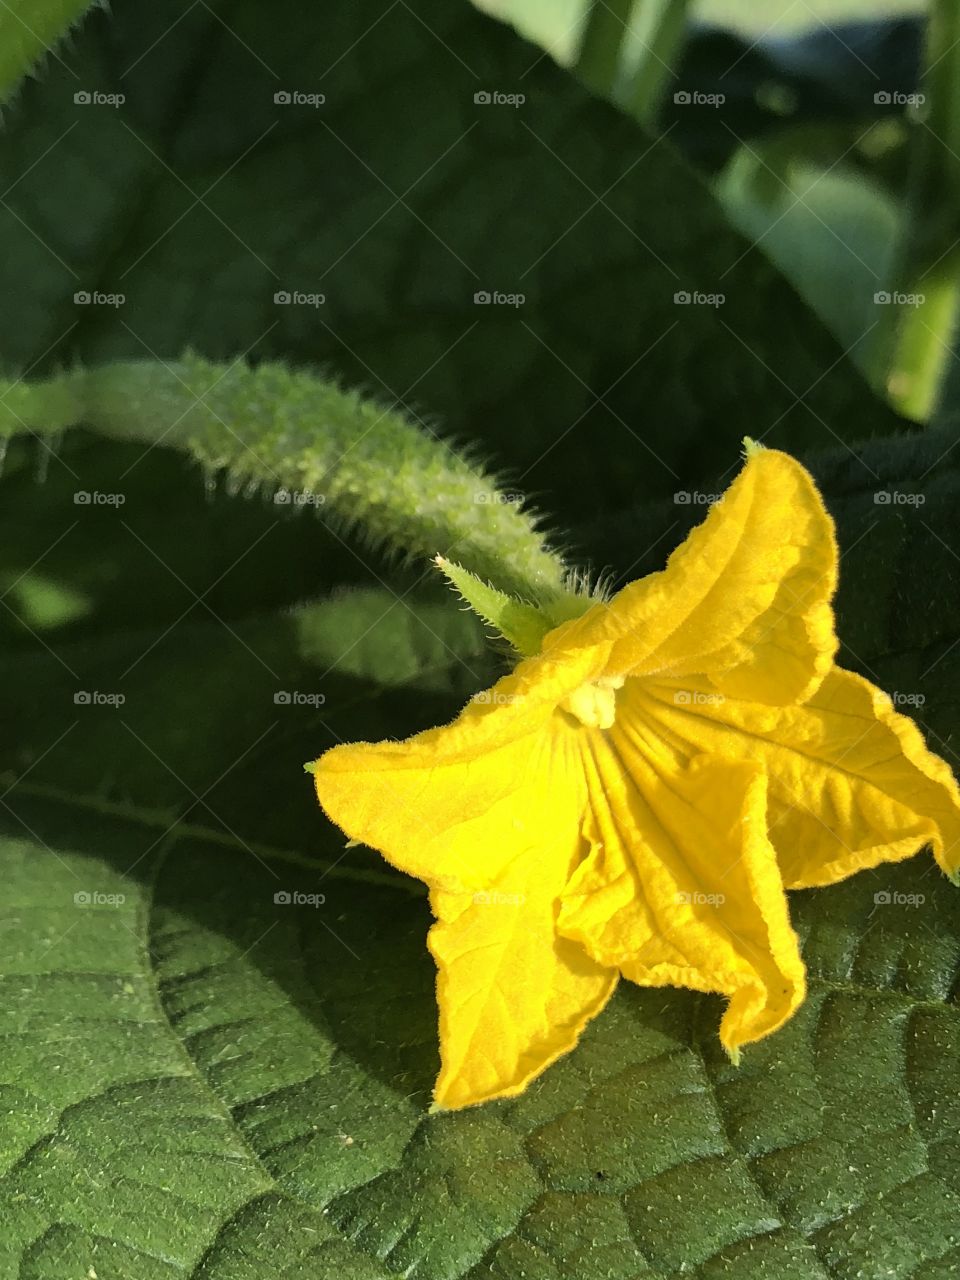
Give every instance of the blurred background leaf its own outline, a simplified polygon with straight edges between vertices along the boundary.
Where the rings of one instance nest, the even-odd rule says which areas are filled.
[[[535,49],[469,7],[421,0],[416,9],[337,6],[326,12],[243,3],[224,18],[208,5],[143,8],[129,0],[87,22],[71,65],[87,93],[125,94],[122,105],[74,104],[75,79],[55,66],[42,86],[29,84],[0,141],[0,166],[11,188],[0,221],[8,248],[0,279],[11,304],[0,319],[0,343],[7,366],[43,371],[74,359],[174,357],[188,344],[216,359],[275,357],[336,369],[343,377],[493,451],[520,487],[581,518],[610,497],[672,492],[681,473],[707,475],[749,434],[791,447],[826,444],[857,411],[864,435],[903,429],[897,416],[869,397],[842,349],[762,254],[730,226],[716,199],[664,141],[655,143],[622,114],[593,98]],[[524,94],[522,108],[474,101],[477,93]],[[295,92],[327,96],[323,107],[273,100]],[[474,297],[524,294],[524,305],[475,304]],[[676,305],[677,296],[724,295],[723,305]],[[323,304],[275,304],[274,296],[324,296]],[[117,306],[73,301],[94,294],[126,300]]]
[[[483,6],[515,25],[625,111],[664,133],[715,181],[715,190],[733,220],[790,279],[881,393],[904,415],[924,423],[935,415],[956,360],[960,227],[955,212],[960,182],[960,98],[957,93],[960,32],[956,7],[948,0],[884,4],[844,3],[749,5],[679,0],[624,0],[618,5],[521,6],[495,2]]]

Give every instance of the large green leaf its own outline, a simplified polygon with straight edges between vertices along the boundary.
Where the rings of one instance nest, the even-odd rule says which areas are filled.
[[[397,886],[381,888],[267,863],[201,838],[172,839],[124,874],[154,834],[139,823],[47,803],[35,815],[42,844],[15,839],[4,845],[8,915],[2,1024],[5,1063],[2,1275],[133,1280],[172,1276],[438,1277],[708,1277],[947,1276],[957,1261],[959,1121],[953,1077],[959,1025],[949,999],[958,964],[957,896],[919,867],[858,879],[837,892],[800,898],[798,912],[816,981],[799,1019],[735,1071],[715,1048],[716,1003],[662,992],[625,991],[576,1052],[521,1100],[455,1116],[427,1117],[424,1106],[435,1060],[430,966],[421,945],[428,915]],[[923,908],[875,906],[878,891],[924,894]],[[275,893],[294,890],[327,896],[321,907],[274,904]],[[121,905],[75,906],[77,894],[126,895]]]
[[[58,658],[25,647],[0,670],[0,711],[18,750],[4,749],[3,846],[4,1206],[0,1276],[120,1278],[281,1276],[495,1280],[681,1280],[946,1278],[960,1262],[960,1123],[954,1079],[960,1032],[955,993],[960,960],[960,898],[924,856],[791,901],[812,976],[810,1000],[786,1030],[748,1051],[739,1070],[727,1063],[715,1039],[720,1001],[683,992],[624,989],[577,1049],[517,1100],[445,1117],[427,1111],[437,1056],[432,964],[423,945],[430,914],[418,887],[324,825],[298,764],[337,737],[404,732],[441,720],[493,674],[477,624],[451,604],[380,591],[344,595],[276,619],[190,620],[175,629],[121,682],[118,672],[156,638],[156,628],[57,644]],[[945,438],[932,437],[814,460],[839,520],[846,571],[840,601],[843,638],[892,690],[927,696],[922,711],[934,744],[948,756],[960,682],[960,658],[947,648],[960,608],[953,514],[959,479]],[[74,706],[65,661],[89,689],[126,691],[124,706]],[[656,524],[663,535],[677,507],[622,535],[618,560],[626,565]],[[321,706],[274,703],[278,688],[325,695]],[[874,502],[874,492],[924,493],[924,505]],[[674,526],[652,558],[661,560],[681,531]]]
[[[292,1],[150,6],[119,0],[112,14],[89,17],[71,65],[88,88],[127,96],[123,106],[74,106],[71,74],[55,65],[43,85],[30,85],[0,144],[0,167],[12,187],[0,216],[5,245],[0,284],[9,301],[0,320],[0,353],[8,365],[178,354],[188,344],[215,358],[278,356],[306,363],[331,362],[353,383],[402,400],[496,453],[526,490],[554,492],[554,508],[587,517],[599,502],[673,490],[678,473],[706,476],[725,463],[742,438],[777,422],[777,439],[791,447],[829,443],[856,412],[863,435],[897,429],[896,417],[871,399],[839,347],[760,252],[729,227],[709,190],[671,153],[669,140],[654,142],[613,108],[596,100],[515,33],[464,5],[422,0],[385,7],[377,0],[310,7]],[[523,306],[474,304],[477,291],[526,295]],[[281,291],[325,296],[323,305],[273,304]],[[522,107],[475,103],[475,94],[524,94]],[[326,95],[321,106],[275,103],[276,94]],[[722,305],[674,303],[677,293],[726,297]],[[125,302],[74,304],[77,292]]]

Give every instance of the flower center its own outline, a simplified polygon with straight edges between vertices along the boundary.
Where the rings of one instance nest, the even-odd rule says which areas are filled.
[[[608,729],[614,724],[616,712],[616,691],[624,685],[625,676],[603,677],[595,681],[584,684],[565,697],[560,704],[561,709],[573,715],[585,726],[603,729]]]

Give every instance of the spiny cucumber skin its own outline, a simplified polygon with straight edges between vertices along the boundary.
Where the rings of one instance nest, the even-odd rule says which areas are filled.
[[[181,447],[208,471],[226,473],[230,489],[284,489],[321,495],[331,510],[406,557],[449,555],[474,573],[537,604],[566,595],[564,563],[548,546],[533,515],[501,497],[493,480],[441,441],[393,410],[310,373],[292,370],[278,363],[221,365],[190,354],[173,363],[125,362],[61,373],[43,382],[0,383],[0,438],[28,429],[42,436],[82,423],[107,436]]]

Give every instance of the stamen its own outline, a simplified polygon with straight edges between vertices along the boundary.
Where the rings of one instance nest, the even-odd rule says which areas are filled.
[[[579,720],[584,726],[605,729],[611,728],[616,720],[616,691],[624,685],[625,677],[621,676],[612,677],[602,677],[595,681],[582,685],[566,696],[560,704],[561,708]]]

